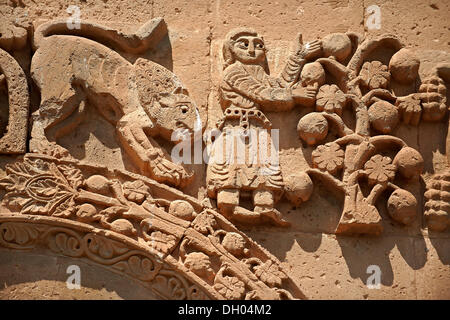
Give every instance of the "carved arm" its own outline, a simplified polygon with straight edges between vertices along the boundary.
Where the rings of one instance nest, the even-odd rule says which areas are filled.
[[[227,73],[224,77],[224,82],[234,91],[259,104],[268,110],[273,111],[289,110],[293,107],[294,103],[292,96],[292,92],[290,88],[274,87],[257,80],[249,74],[243,69],[234,68]]]

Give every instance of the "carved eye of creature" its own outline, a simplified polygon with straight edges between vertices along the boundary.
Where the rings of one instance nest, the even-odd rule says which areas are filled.
[[[184,104],[183,105],[179,105],[180,108],[182,113],[185,114],[188,112],[189,108],[190,107]]]

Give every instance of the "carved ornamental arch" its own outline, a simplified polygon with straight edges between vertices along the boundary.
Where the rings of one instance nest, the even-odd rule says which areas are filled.
[[[384,232],[376,203],[383,193],[389,194],[386,204],[390,219],[407,226],[416,217],[419,201],[407,188],[408,181],[421,179],[425,162],[420,153],[392,133],[397,125],[417,126],[421,122],[445,121],[448,117],[447,88],[450,65],[435,65],[427,78],[418,79],[419,61],[411,50],[405,48],[396,36],[386,35],[371,39],[352,33],[334,34],[305,45],[299,35],[297,46],[279,77],[269,76],[263,38],[253,29],[241,28],[230,31],[223,44],[223,72],[219,90],[222,115],[215,128],[222,132],[231,127],[242,129],[256,128],[271,129],[272,124],[264,111],[283,112],[299,106],[309,109],[298,122],[297,131],[306,148],[312,148],[308,170],[283,176],[278,164],[264,164],[264,175],[250,166],[235,167],[219,162],[208,164],[205,183],[209,201],[200,201],[178,190],[192,183],[193,174],[185,165],[172,161],[164,145],[179,128],[192,134],[203,129],[198,109],[179,78],[167,68],[141,56],[145,52],[156,49],[160,41],[167,36],[167,27],[160,17],[146,23],[133,33],[125,33],[98,23],[83,21],[80,29],[69,30],[63,20],[49,21],[37,27],[30,42],[34,51],[29,75],[42,94],[39,107],[31,116],[30,141],[27,137],[29,98],[26,75],[15,59],[6,50],[0,49],[0,86],[6,85],[9,101],[9,119],[6,133],[0,138],[0,153],[25,155],[6,165],[0,187],[4,192],[0,209],[0,246],[21,251],[44,249],[48,253],[86,260],[137,280],[159,297],[167,299],[306,299],[305,294],[278,259],[237,228],[235,224],[290,226],[274,205],[283,197],[297,207],[310,199],[316,181],[322,181],[343,200],[342,214],[334,233],[341,235],[367,234],[378,235]],[[85,120],[88,106],[94,108],[114,129],[121,151],[130,158],[136,173],[77,160],[56,141]],[[431,230],[443,231],[450,226],[449,167],[427,178],[423,212]],[[371,54],[384,47],[393,51],[386,63],[371,58]],[[409,85],[411,93],[396,96],[390,82]],[[253,209],[244,208],[240,202],[242,194],[253,199]],[[15,42],[24,45],[23,34],[2,46],[11,51]],[[244,50],[257,51],[260,59],[249,62]],[[353,127],[344,121],[344,108],[354,117]]]

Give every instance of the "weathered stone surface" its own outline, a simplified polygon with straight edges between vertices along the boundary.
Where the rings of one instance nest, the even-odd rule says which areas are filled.
[[[450,138],[449,115],[450,51],[448,22],[449,3],[445,1],[384,1],[377,3],[357,0],[298,2],[290,0],[234,1],[207,0],[195,1],[52,1],[8,0],[0,3],[0,272],[0,299],[412,299],[449,299],[450,183]],[[67,265],[80,264],[83,273],[82,290],[72,291],[66,287]],[[372,288],[373,276],[380,270],[380,288]]]
[[[102,300],[135,299],[141,300],[156,299],[152,291],[137,284],[129,285],[130,279],[105,270],[95,265],[86,263],[77,259],[52,256],[35,253],[22,253],[9,251],[2,249],[1,254],[3,259],[0,265],[2,289],[0,291],[0,299],[15,299],[38,300],[47,299],[51,300],[70,299],[98,299]],[[67,279],[73,272],[67,272],[67,268],[72,265],[76,265],[80,267],[81,278],[80,289],[69,289],[66,283]]]
[[[420,252],[413,251],[415,240],[402,237],[364,238],[337,237],[333,235],[304,233],[286,233],[280,236],[280,241],[275,242],[270,240],[270,232],[251,232],[252,237],[265,246],[269,251],[277,253],[279,259],[291,266],[291,272],[300,283],[309,287],[312,299],[417,299],[418,289],[415,277],[428,259]],[[370,265],[376,265],[381,269],[380,289],[368,289],[367,280],[374,273],[367,270]],[[440,269],[436,274],[443,275],[444,270]],[[445,299],[449,296],[441,295],[438,299]],[[418,243],[423,243],[423,238]]]
[[[432,237],[423,239],[426,241],[416,240],[414,245],[416,253],[420,260],[426,261],[424,267],[417,270],[416,275],[417,299],[444,299],[448,300],[450,297],[450,291],[448,286],[450,274],[450,257],[449,238],[443,238],[441,239],[437,238]]]

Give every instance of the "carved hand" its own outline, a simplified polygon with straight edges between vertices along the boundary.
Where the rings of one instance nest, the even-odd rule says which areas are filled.
[[[300,33],[299,33],[296,38],[297,48],[296,52],[299,57],[303,59],[310,60],[314,59],[320,56],[322,48],[322,42],[319,40],[315,40],[309,43],[305,44],[303,44],[302,34]]]
[[[294,87],[293,86],[292,92],[292,96],[295,102],[306,106],[311,106],[314,104],[318,88],[318,84],[316,82],[313,86],[305,87],[300,86]]]

